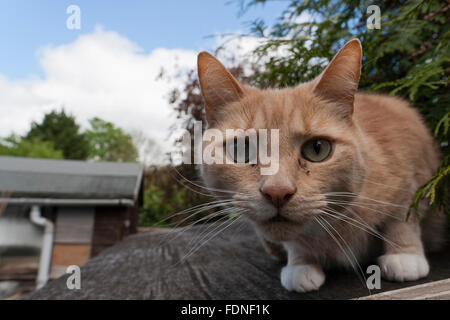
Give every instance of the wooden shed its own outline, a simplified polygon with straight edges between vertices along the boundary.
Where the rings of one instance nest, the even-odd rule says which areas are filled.
[[[40,270],[39,273],[51,272],[52,278],[61,275],[69,265],[82,265],[90,258],[129,235],[137,232],[138,211],[142,203],[143,166],[136,163],[115,163],[36,159],[1,156],[0,161],[0,203],[7,206],[0,218],[0,254],[4,259],[10,252],[23,252],[25,247],[40,253],[40,269],[45,268],[52,270]],[[46,233],[51,241],[51,250],[44,248],[49,241],[45,239]],[[50,260],[51,267],[42,266],[42,259]],[[49,257],[45,257],[46,249]]]

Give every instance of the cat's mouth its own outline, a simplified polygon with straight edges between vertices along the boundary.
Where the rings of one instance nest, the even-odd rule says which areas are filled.
[[[265,221],[268,223],[285,222],[289,222],[291,221],[280,214],[278,212],[275,216]]]
[[[301,231],[302,223],[292,219],[291,217],[283,215],[278,213],[270,218],[263,221],[257,222],[260,228],[262,233],[269,239],[276,241],[286,241],[291,240],[296,238]]]

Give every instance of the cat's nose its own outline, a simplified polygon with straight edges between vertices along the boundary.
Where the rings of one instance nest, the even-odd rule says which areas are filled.
[[[286,204],[290,198],[294,195],[298,188],[290,184],[281,184],[283,185],[275,184],[264,184],[260,189],[260,191],[263,195],[267,199],[272,202],[275,207],[280,208]]]

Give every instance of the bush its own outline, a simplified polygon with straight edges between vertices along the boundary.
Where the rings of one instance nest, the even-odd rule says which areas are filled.
[[[196,174],[193,166],[177,166],[175,167],[165,166],[163,167],[151,167],[146,170],[144,184],[146,188],[144,195],[144,205],[140,212],[139,221],[139,226],[152,226],[165,227],[177,225],[184,226],[215,211],[207,210],[193,215],[189,218],[190,213],[171,216],[185,209],[199,205],[213,200],[205,195],[203,191],[191,183],[185,180],[193,181],[197,184]]]

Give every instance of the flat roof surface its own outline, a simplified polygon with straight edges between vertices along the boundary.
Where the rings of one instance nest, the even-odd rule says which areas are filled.
[[[169,299],[184,300],[231,300],[270,300],[351,299],[450,278],[450,244],[441,251],[427,255],[431,267],[429,276],[420,280],[400,283],[381,280],[381,289],[368,290],[365,283],[355,272],[336,269],[326,271],[326,281],[319,291],[304,293],[289,292],[280,284],[280,273],[285,264],[275,261],[266,253],[253,229],[243,218],[226,229],[221,223],[175,229],[138,234],[130,236],[88,261],[81,269],[83,277],[81,290],[67,290],[66,282],[69,274],[49,283],[40,290],[30,295],[26,299],[134,299],[165,300]],[[194,247],[199,249],[189,256]],[[365,272],[367,266],[363,264],[362,268]],[[202,238],[209,231],[209,235]]]

